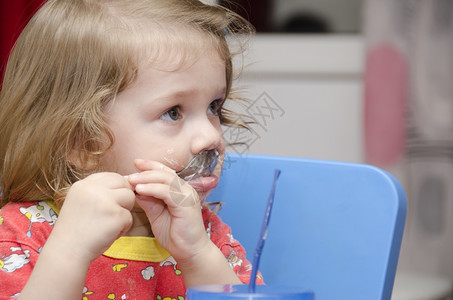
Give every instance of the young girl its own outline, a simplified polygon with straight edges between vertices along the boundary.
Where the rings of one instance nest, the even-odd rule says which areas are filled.
[[[231,98],[232,56],[227,41],[228,36],[252,33],[251,25],[226,9],[205,4],[196,0],[49,0],[29,23],[15,45],[6,69],[0,100],[0,171],[3,207],[0,213],[0,298],[45,299],[184,299],[186,288],[194,285],[249,282],[251,267],[240,244],[234,240],[229,229],[203,202],[218,182],[226,149],[220,125],[233,124],[231,115],[223,106],[226,99]],[[186,182],[176,174],[196,155],[207,151],[219,153],[218,164],[209,173]]]

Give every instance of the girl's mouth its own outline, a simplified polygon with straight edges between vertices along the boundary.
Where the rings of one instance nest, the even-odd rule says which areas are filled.
[[[187,182],[198,192],[208,192],[212,190],[218,185],[219,179],[218,177],[214,175],[210,175],[210,176],[203,177],[199,177],[195,179],[193,179]]]

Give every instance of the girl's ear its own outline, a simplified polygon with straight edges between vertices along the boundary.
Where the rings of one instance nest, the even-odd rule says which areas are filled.
[[[89,154],[85,151],[78,149],[72,149],[69,154],[68,158],[70,163],[77,168],[81,170],[93,170],[97,168],[98,164],[98,159],[92,155]]]
[[[84,137],[76,135],[72,140],[72,145],[68,145],[69,152],[67,157],[69,162],[75,167],[81,171],[86,171],[90,172],[98,169],[102,163],[102,158],[110,149],[114,142],[114,138],[112,134],[108,131],[99,138],[88,138],[88,141],[86,143]]]

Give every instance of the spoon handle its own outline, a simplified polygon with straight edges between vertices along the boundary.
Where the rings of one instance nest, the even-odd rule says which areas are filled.
[[[272,187],[269,196],[268,200],[265,214],[263,220],[260,234],[258,242],[254,253],[254,257],[250,279],[249,286],[249,293],[255,293],[256,283],[256,278],[259,266],[260,259],[264,245],[265,240],[267,236],[268,228],[274,199],[276,184],[282,170],[276,169],[274,175]]]

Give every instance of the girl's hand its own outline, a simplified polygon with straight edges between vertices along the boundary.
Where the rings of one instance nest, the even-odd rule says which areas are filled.
[[[132,224],[132,216],[130,210],[134,207],[135,195],[131,186],[125,177],[115,173],[95,173],[75,183],[69,190],[54,229],[51,235],[52,241],[65,247],[65,250],[75,255],[84,261],[90,261],[101,255],[118,237],[127,232]]]
[[[142,172],[129,176],[129,183],[134,186],[137,194],[137,202],[145,211],[150,221],[153,233],[156,238],[163,247],[174,257],[176,261],[181,261],[189,259],[204,250],[210,243],[203,224],[200,201],[197,192],[186,182],[177,176],[173,170],[156,161],[142,160],[135,160],[135,167]]]

